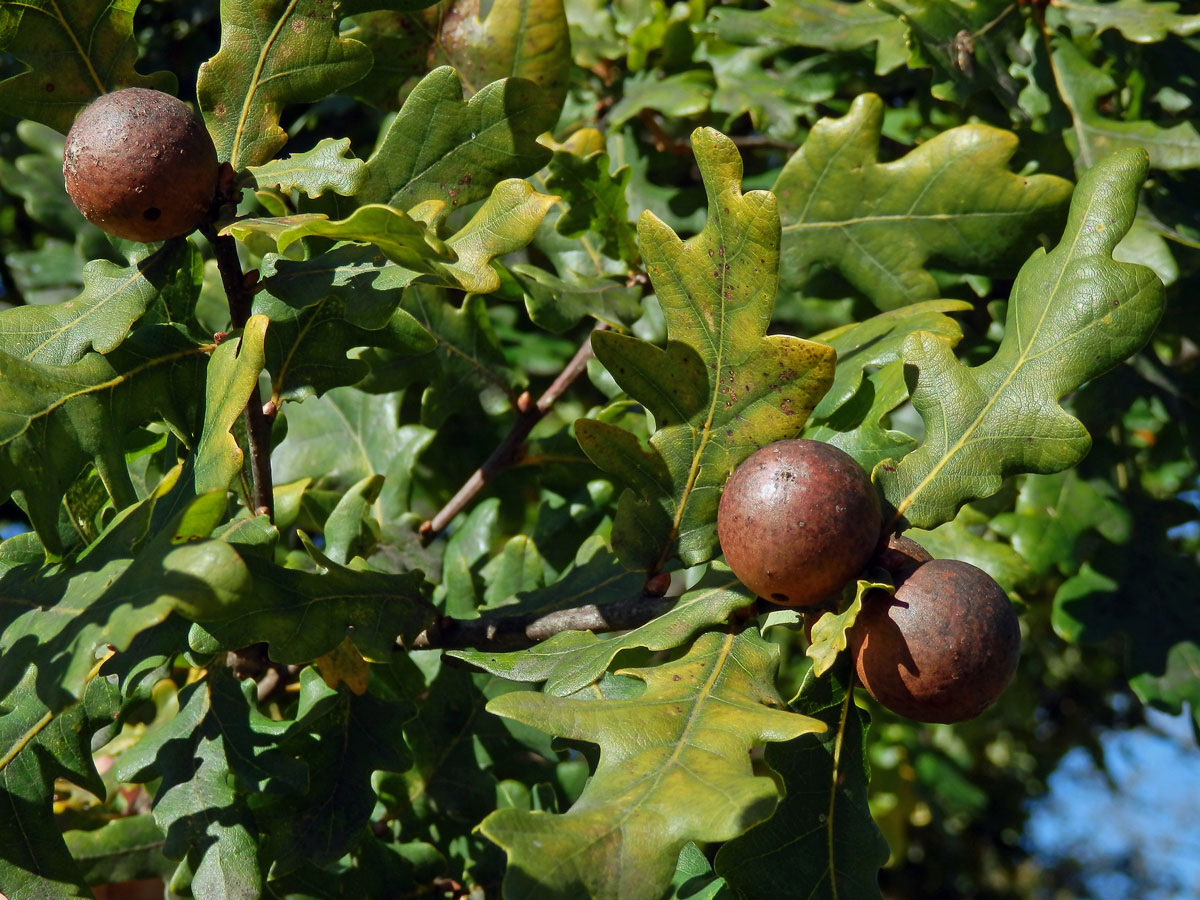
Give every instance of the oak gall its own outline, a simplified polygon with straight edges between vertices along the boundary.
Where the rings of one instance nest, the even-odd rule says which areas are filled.
[[[210,210],[216,190],[219,168],[214,145],[200,118],[183,102],[163,92],[140,88],[129,88],[102,95],[79,114],[67,135],[63,168],[67,192],[85,218],[106,232],[127,239],[150,243],[190,233],[202,222]]]
[[[810,605],[838,592],[867,564],[880,538],[881,518],[878,496],[867,475],[854,459],[830,443],[799,439],[774,442],[751,455],[738,467],[724,488],[718,511],[718,535],[727,563],[740,580],[760,596],[784,605]]]
[[[1015,675],[1020,653],[1019,621],[1005,592],[987,573],[965,562],[940,558],[916,566],[900,581],[893,597],[879,591],[868,594],[849,634],[849,644],[860,682],[877,701],[897,714],[916,721],[946,723],[962,721],[979,715],[999,697]]]

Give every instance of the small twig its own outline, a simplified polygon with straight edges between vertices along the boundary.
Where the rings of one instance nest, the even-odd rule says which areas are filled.
[[[426,546],[440,534],[458,513],[462,511],[488,482],[505,469],[517,463],[524,455],[524,441],[535,426],[586,369],[587,361],[593,357],[590,334],[574,356],[534,405],[526,391],[517,400],[518,416],[508,433],[487,459],[467,480],[458,491],[432,518],[421,525],[419,531],[422,543]],[[592,333],[608,329],[607,324],[601,322],[596,325]]]
[[[273,490],[270,463],[270,427],[256,385],[243,412],[253,483],[252,513],[268,515],[273,520]],[[201,226],[202,233],[213,246],[218,267],[229,305],[231,325],[236,329],[244,327],[251,314],[254,287],[257,281],[257,272],[243,273],[237,251],[236,243],[232,237],[219,235],[211,221]]]
[[[598,606],[593,604],[545,613],[508,616],[489,616],[469,620],[446,618],[417,636],[407,649],[413,650],[436,649],[460,649],[513,650],[526,648],[564,631],[574,630],[601,633],[626,630],[645,624],[668,610],[678,601],[678,597],[666,597],[644,592],[635,597]]]
[[[668,134],[663,127],[656,113],[649,109],[643,109],[639,114],[639,119],[650,133],[657,151],[669,153],[680,157],[692,155],[692,147],[688,141],[681,141]]]

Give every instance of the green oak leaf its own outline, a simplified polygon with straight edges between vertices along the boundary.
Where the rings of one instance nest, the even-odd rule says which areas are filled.
[[[449,651],[451,655],[505,679],[524,682],[545,682],[543,692],[557,696],[570,695],[592,684],[603,675],[619,652],[633,648],[644,648],[657,652],[673,649],[684,644],[700,631],[726,621],[734,611],[753,604],[756,598],[721,564],[713,563],[701,582],[685,593],[671,609],[649,622],[624,634],[598,636],[589,631],[563,631],[527,650],[511,652]],[[627,589],[619,596],[597,597],[584,593],[570,599],[571,604],[586,596],[592,603],[611,602],[631,596]],[[552,586],[521,607],[527,610],[543,597],[557,598],[562,595]],[[598,582],[603,586],[615,576]]]
[[[36,663],[40,673],[39,688],[55,692],[46,700],[62,706],[65,697],[81,695],[99,648],[125,649],[140,634],[177,612],[192,619],[219,616],[242,598],[249,581],[245,566],[231,544],[205,539],[225,515],[226,499],[222,492],[184,500],[191,493],[177,466],[151,496],[116,516],[94,544],[72,564],[58,564],[46,570],[33,562],[13,567],[0,576],[0,697],[27,664]],[[160,530],[155,527],[155,514],[167,519]],[[136,556],[129,547],[141,543]]]
[[[456,233],[443,242],[426,223],[385,204],[369,204],[356,209],[347,219],[332,221],[322,214],[306,214],[274,219],[242,219],[222,230],[241,238],[253,234],[264,234],[273,239],[279,254],[284,254],[302,238],[313,237],[372,244],[393,263],[416,274],[427,275],[428,279],[471,293],[490,293],[500,288],[500,277],[491,267],[492,260],[528,245],[557,197],[536,192],[524,179],[508,179],[497,184],[481,207]],[[305,270],[321,267],[319,262],[310,261]]]
[[[80,867],[86,884],[107,884],[146,878],[169,878],[175,867],[163,854],[164,835],[151,814],[134,814],[110,820],[98,828],[91,830],[69,830],[63,833],[63,838],[71,855]]]
[[[907,65],[913,69],[932,67],[944,79],[931,85],[931,94],[938,99],[963,104],[979,91],[987,90],[996,97],[1015,121],[1023,123],[1027,115],[1019,103],[1019,86],[1010,72],[1009,48],[1019,37],[1022,19],[1019,15],[1012,15],[1008,0],[941,0],[931,3],[920,0],[873,0],[872,5],[895,16],[908,27],[910,53]]]
[[[196,490],[198,494],[210,491],[225,491],[242,467],[243,453],[231,431],[250,399],[257,396],[259,374],[263,369],[265,357],[263,345],[269,321],[265,316],[254,315],[246,322],[239,339],[227,339],[215,351],[209,361],[206,389],[206,412],[204,426],[195,450],[194,463]]]
[[[1074,32],[1092,31],[1098,35],[1109,29],[1116,29],[1127,40],[1142,44],[1157,43],[1167,40],[1169,34],[1187,36],[1200,32],[1200,14],[1182,14],[1178,12],[1180,4],[1175,2],[1156,2],[1150,0],[1055,0],[1053,7],[1055,13],[1063,18]]]
[[[144,87],[173,93],[177,84],[174,76],[166,71],[143,77],[133,69],[139,51],[133,37],[133,17],[140,0],[28,0],[5,3],[0,11],[0,49],[27,64],[27,70],[0,83],[0,106],[6,114],[37,121],[66,134],[78,113],[97,96],[124,87]]]
[[[830,611],[822,614],[812,626],[809,646],[805,650],[806,655],[813,660],[812,674],[817,677],[822,676],[832,668],[841,652],[848,648],[848,630],[852,628],[862,607],[864,596],[871,590],[894,591],[890,583],[874,582],[858,579],[852,602],[839,613]]]
[[[1004,338],[992,359],[972,369],[960,364],[942,339],[919,332],[908,337],[902,355],[912,375],[909,393],[927,428],[921,445],[897,463],[881,463],[874,475],[899,518],[926,529],[950,520],[963,502],[993,494],[1007,475],[1019,472],[1051,473],[1071,467],[1086,455],[1092,441],[1083,425],[1059,406],[1059,398],[1139,350],[1154,330],[1163,311],[1164,289],[1150,269],[1112,260],[1112,251],[1133,222],[1139,190],[1148,170],[1145,154],[1130,150],[1110,156],[1080,178],[1061,243],[1049,253],[1039,249],[1019,271],[1009,302]]]
[[[453,259],[453,254],[424,222],[416,220],[400,210],[381,204],[370,204],[359,208],[343,220],[331,220],[324,214],[311,213],[272,218],[238,219],[221,231],[244,241],[249,235],[263,235],[273,240],[279,253],[283,254],[306,237],[318,237],[336,241],[349,241],[372,244],[394,263],[417,272],[429,272],[435,259]]]
[[[665,350],[639,339],[609,332],[595,332],[591,342],[597,357],[621,387],[654,414],[657,428],[646,451],[632,433],[591,418],[576,421],[576,435],[591,460],[630,485],[621,499],[613,530],[613,546],[630,568],[657,570],[676,554],[688,566],[709,560],[716,544],[715,523],[720,490],[729,473],[756,449],[773,441],[796,436],[833,377],[833,351],[826,346],[785,335],[765,336],[776,296],[779,226],[774,197],[766,192],[741,193],[742,163],[733,142],[709,128],[693,133],[694,152],[709,196],[709,220],[700,234],[685,243],[652,213],[642,213],[638,233],[646,266],[666,318],[668,342]]]
[[[602,240],[601,249],[609,257],[622,260],[633,268],[639,265],[640,257],[629,218],[629,208],[626,193],[632,172],[628,165],[610,173],[610,161],[607,152],[599,151],[582,155],[566,150],[555,153],[549,164],[550,175],[546,183],[546,189],[560,195],[568,207],[556,224],[556,231],[568,237],[576,237],[592,231]]]
[[[909,398],[908,386],[905,381],[903,360],[894,360],[863,379],[856,393],[827,417],[811,419],[801,436],[807,439],[818,440],[832,444],[850,455],[867,471],[872,471],[883,460],[899,458],[917,447],[918,441],[907,434],[889,427],[889,414]]]
[[[449,211],[487,197],[495,186],[506,178],[533,175],[550,157],[550,151],[538,144],[536,138],[554,125],[559,112],[536,85],[521,78],[492,83],[465,101],[459,75],[450,67],[441,67],[429,73],[414,89],[365,164],[366,182],[356,196],[361,203],[383,203],[406,211],[428,200],[441,201]]]
[[[508,179],[497,184],[487,199],[471,219],[445,242],[456,255],[457,259],[440,267],[460,289],[470,293],[486,294],[500,289],[500,277],[491,267],[493,260],[528,245],[549,210],[560,198],[537,192],[529,183],[519,179]]]
[[[708,110],[714,88],[712,74],[704,69],[690,69],[660,78],[656,72],[644,71],[636,73],[625,80],[620,98],[610,109],[607,118],[608,127],[615,130],[645,109],[652,109],[672,118],[684,118],[700,114]]]
[[[204,365],[211,346],[198,345],[171,326],[152,326],[134,331],[121,345],[106,355],[91,352],[70,366],[50,366],[16,359],[0,352],[0,497],[14,494],[23,505],[42,541],[52,553],[62,550],[57,534],[58,506],[67,489],[88,462],[93,462],[117,508],[133,503],[136,498],[125,459],[124,440],[133,427],[164,417],[186,434],[195,432],[198,398],[203,396]]]
[[[330,560],[340,565],[346,565],[354,556],[365,555],[361,552],[363,543],[377,541],[379,527],[372,514],[371,509],[378,499],[385,481],[383,475],[371,475],[364,478],[343,495],[326,520],[323,532],[325,542],[324,551]]]
[[[506,359],[482,295],[467,295],[459,308],[450,302],[445,289],[431,285],[415,284],[405,292],[401,307],[438,341],[431,357],[397,358],[385,353],[367,352],[362,356],[373,368],[372,381],[365,386],[372,390],[404,388],[413,384],[425,385],[421,403],[421,424],[439,429],[449,416],[466,409],[481,409],[489,415],[499,415],[510,409],[527,381],[525,374]]]
[[[779,58],[773,67],[769,62],[779,51],[771,47],[740,47],[713,42],[698,50],[697,56],[712,67],[717,86],[710,103],[712,111],[725,114],[730,124],[743,114],[748,114],[755,129],[790,144],[798,143],[800,134],[810,122],[818,118],[817,105],[832,98],[839,84],[832,55],[820,54],[791,63],[786,57]]]
[[[339,5],[321,0],[260,0],[251,4],[235,0],[221,0],[221,47],[216,55],[200,66],[197,82],[199,104],[221,160],[229,162],[236,171],[269,161],[288,139],[278,122],[285,104],[315,102],[361,78],[370,68],[371,55],[367,47],[338,35]]]
[[[21,154],[12,159],[0,159],[0,186],[23,202],[26,213],[53,235],[72,240],[80,239],[81,246],[100,248],[98,252],[88,253],[89,258],[104,255],[111,246],[102,232],[85,220],[66,193],[62,165],[65,137],[47,126],[28,120],[20,120],[15,127],[16,136],[34,152]]]
[[[327,570],[321,575],[283,567],[249,555],[243,560],[253,584],[252,596],[235,606],[225,618],[211,618],[193,626],[189,640],[194,650],[204,653],[235,649],[259,641],[266,642],[271,659],[288,664],[308,663],[336,648],[347,636],[367,661],[389,662],[398,636],[410,641],[433,621],[434,611],[422,591],[423,575],[419,571],[396,575],[345,568],[324,557],[318,563]]]
[[[364,478],[378,473],[386,478],[375,517],[385,521],[408,509],[406,491],[411,482],[411,471],[417,458],[433,436],[429,429],[416,424],[400,424],[401,394],[369,395],[353,388],[337,387],[324,394],[284,407],[288,428],[287,437],[272,453],[273,470],[277,483],[282,484],[312,479],[316,488],[342,493]]]
[[[815,336],[813,340],[829,344],[837,353],[837,366],[832,384],[812,413],[813,422],[826,418],[857,393],[865,376],[867,367],[879,367],[900,358],[903,344],[908,335],[920,331],[937,335],[954,347],[962,337],[961,326],[944,313],[964,311],[973,308],[969,302],[955,300],[929,300],[879,313],[867,320]]]
[[[479,827],[483,834],[504,848],[509,857],[504,896],[575,897],[584,895],[603,900],[658,900],[671,880],[680,851],[688,841],[727,841],[770,815],[777,802],[777,791],[771,779],[753,774],[748,751],[761,742],[789,740],[824,728],[817,720],[784,711],[773,684],[778,651],[750,630],[739,635],[712,633],[701,636],[683,658],[654,668],[628,669],[618,673],[645,681],[645,692],[633,699],[583,700],[520,691],[490,701],[487,710],[555,734],[600,744],[600,762],[576,803],[561,816],[510,808],[491,813]]]
[[[79,700],[55,716],[42,700],[35,685],[39,673],[31,665],[15,689],[0,704],[0,883],[10,900],[32,897],[72,900],[92,897],[79,865],[66,845],[54,814],[55,778],[64,778],[100,797],[105,797],[105,784],[96,770],[91,751],[92,734],[111,724],[120,707],[119,688],[105,677],[94,677],[102,665],[94,660],[91,674]]]
[[[589,315],[614,327],[629,327],[642,313],[642,288],[607,277],[569,273],[569,279],[554,276],[538,266],[518,263],[508,270],[521,290],[530,319],[539,327],[555,333],[568,331]]]
[[[369,46],[376,57],[371,73],[349,91],[384,109],[393,109],[409,90],[413,80],[440,65],[456,67],[470,95],[503,78],[518,77],[537,84],[558,115],[567,93],[571,58],[570,42],[563,0],[494,0],[481,20],[481,0],[448,0],[434,5],[424,2],[409,5],[430,6],[423,12],[382,11],[355,16],[344,34]]]
[[[1061,98],[1071,112],[1073,126],[1063,132],[1063,137],[1074,157],[1078,171],[1089,168],[1109,154],[1124,149],[1139,148],[1148,155],[1151,168],[1173,170],[1200,167],[1200,134],[1189,121],[1164,128],[1149,121],[1128,121],[1102,116],[1097,109],[1098,101],[1118,90],[1115,81],[1104,71],[1091,65],[1072,41],[1065,39],[1054,39],[1051,61],[1061,92]]]
[[[783,225],[781,276],[784,289],[802,290],[815,262],[834,267],[884,311],[938,296],[939,288],[926,266],[933,258],[968,272],[986,271],[1031,249],[1035,234],[1058,223],[1071,191],[1070,183],[1051,175],[1020,176],[1007,169],[1019,143],[1016,134],[980,124],[958,126],[937,135],[894,162],[880,163],[877,158],[884,113],[883,101],[872,93],[857,97],[846,117],[822,120],[815,125],[803,147],[786,163],[774,186]]]
[[[404,740],[403,726],[416,715],[416,704],[407,699],[382,700],[370,691],[358,697],[347,690],[332,691],[313,667],[307,667],[300,673],[300,696],[295,718],[281,742],[281,749],[306,762],[310,773],[306,791],[267,798],[264,811],[276,824],[264,840],[277,872],[285,872],[309,862],[324,866],[335,862],[360,843],[377,802],[373,781],[374,772],[405,772],[414,760]]]
[[[229,897],[250,900],[261,896],[263,876],[257,853],[257,828],[249,808],[239,801],[239,785],[248,790],[299,788],[305,781],[305,764],[281,751],[275,742],[283,726],[256,712],[253,680],[238,683],[227,668],[215,667],[203,678],[180,690],[178,713],[170,720],[157,724],[129,751],[118,758],[117,776],[123,781],[142,782],[161,777],[154,799],[154,820],[165,836],[162,853],[170,859],[186,859],[192,874],[192,891],[197,898]]]
[[[196,250],[185,239],[166,243],[154,253],[136,256],[127,267],[104,260],[87,262],[83,270],[84,289],[77,297],[59,304],[14,307],[0,312],[0,351],[25,361],[52,366],[68,366],[79,361],[89,350],[104,354],[119,346],[135,323],[159,297],[162,292],[182,277],[190,286],[191,262]]]
[[[1111,544],[1123,544],[1129,540],[1131,529],[1130,513],[1120,502],[1114,486],[1100,479],[1084,480],[1075,470],[1049,475],[1029,475],[1024,478],[1014,511],[993,517],[989,527],[1010,539],[1014,548],[1039,575],[1057,568],[1065,576],[1078,571],[1081,538],[1092,529]]]
[[[868,471],[885,459],[898,458],[916,447],[917,442],[902,432],[890,429],[885,423],[889,414],[909,398],[900,356],[904,341],[910,333],[921,331],[939,335],[953,347],[961,339],[959,323],[943,314],[972,308],[968,302],[949,300],[934,300],[921,302],[880,313],[861,323],[844,326],[813,338],[833,347],[839,357],[833,383],[814,411],[802,435],[806,438],[830,443],[848,453]]]
[[[883,75],[903,64],[907,55],[904,25],[893,16],[866,2],[845,2],[833,0],[773,0],[765,9],[715,8],[704,28],[722,39],[736,45],[761,45],[774,48],[800,46],[817,48],[828,51],[850,51],[875,44],[875,74]]]
[[[1143,671],[1131,678],[1130,685],[1141,702],[1170,710],[1174,715],[1182,712],[1186,703],[1191,707],[1194,729],[1200,729],[1200,677],[1196,677],[1200,669],[1200,643],[1194,640],[1180,640],[1170,646],[1166,654],[1165,665],[1160,673]]]
[[[826,724],[825,731],[767,747],[765,758],[784,786],[784,796],[772,818],[720,848],[713,867],[739,895],[754,900],[796,896],[822,900],[881,900],[877,871],[888,860],[888,846],[872,819],[867,800],[869,773],[866,750],[867,714],[853,703],[853,669],[845,656],[825,678],[807,674],[793,708]]]
[[[299,191],[311,198],[319,197],[328,191],[344,196],[352,196],[360,189],[366,178],[364,161],[349,155],[350,139],[324,138],[310,150],[257,166],[248,166],[247,173],[255,189],[274,187],[286,192]]]
[[[400,358],[427,353],[436,346],[436,339],[407,313],[394,308],[382,327],[362,328],[351,323],[346,298],[354,295],[355,281],[351,280],[345,290],[333,292],[301,308],[285,304],[266,291],[257,294],[252,308],[255,314],[269,317],[271,325],[265,338],[266,368],[271,374],[271,398],[277,405],[284,400],[297,400],[320,395],[333,388],[357,383],[369,374],[370,366],[352,354],[357,348],[370,347],[382,348]],[[399,304],[399,296],[393,296],[390,302]],[[365,299],[360,290],[358,299]],[[370,299],[386,301],[384,297]]]
[[[303,310],[336,297],[347,321],[357,328],[372,330],[381,328],[393,320],[405,287],[420,277],[421,273],[390,263],[385,255],[374,246],[347,242],[305,260],[293,260],[268,252],[260,266],[260,287],[255,299],[265,295],[296,310]]]

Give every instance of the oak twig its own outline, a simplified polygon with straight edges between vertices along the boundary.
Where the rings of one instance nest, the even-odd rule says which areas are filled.
[[[644,592],[634,597],[598,606],[593,604],[549,612],[507,616],[488,616],[468,620],[446,617],[416,637],[407,650],[438,649],[463,649],[510,650],[525,649],[564,631],[585,630],[600,633],[627,630],[645,624],[670,609],[680,599]]]
[[[259,393],[255,386],[243,412],[253,483],[252,513],[268,515],[273,520],[273,489],[270,462],[270,425],[265,414]],[[254,284],[257,280],[257,272],[243,273],[233,237],[219,235],[212,222],[201,225],[201,231],[214,248],[215,255],[229,307],[231,325],[235,329],[244,327],[251,313]]]
[[[487,459],[467,480],[458,491],[432,518],[421,524],[419,531],[422,544],[427,545],[439,535],[459,512],[463,510],[487,483],[505,469],[519,462],[524,454],[524,442],[533,428],[586,369],[587,361],[593,357],[590,334],[573,357],[537,401],[532,404],[529,392],[524,392],[517,400],[518,415],[509,432]],[[607,323],[596,323],[593,333],[607,329]]]

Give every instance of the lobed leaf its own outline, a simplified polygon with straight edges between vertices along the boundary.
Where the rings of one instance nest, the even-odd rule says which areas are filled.
[[[1149,269],[1112,260],[1112,251],[1133,221],[1138,192],[1147,170],[1146,156],[1137,150],[1112,155],[1084,175],[1075,194],[1063,239],[1052,252],[1037,251],[1017,274],[1008,308],[1005,336],[992,359],[972,369],[960,364],[942,339],[922,333],[911,335],[903,346],[913,402],[927,428],[921,445],[897,463],[881,463],[874,475],[899,518],[917,527],[930,528],[950,520],[962,503],[995,493],[1006,475],[1022,471],[1048,473],[1074,466],[1088,451],[1091,439],[1083,425],[1059,406],[1059,398],[1137,351],[1151,335],[1163,311],[1163,286]]]
[[[98,828],[91,830],[69,830],[62,834],[71,855],[81,869],[85,883],[95,885],[122,882],[146,878],[168,878],[175,867],[163,856],[162,849],[165,838],[150,814],[133,814],[110,820]]]
[[[123,781],[143,782],[159,776],[153,808],[155,822],[165,835],[163,854],[172,859],[184,860],[191,873],[191,890],[198,900],[217,900],[224,897],[250,900],[261,896],[263,877],[257,850],[257,828],[251,811],[240,799],[242,790],[301,788],[307,773],[304,763],[281,752],[276,741],[282,726],[259,714],[253,705],[253,681],[238,683],[226,668],[216,668],[179,692],[180,711],[171,720],[158,724],[118,760],[117,777]]]
[[[221,45],[217,54],[200,66],[197,83],[199,104],[221,160],[229,162],[236,171],[267,162],[286,142],[287,136],[278,123],[285,104],[315,102],[361,78],[370,68],[371,55],[367,47],[338,35],[339,4],[316,0],[259,0],[253,3],[223,0],[220,7]]]
[[[275,187],[286,192],[299,191],[311,198],[321,197],[328,190],[343,196],[353,196],[366,180],[365,162],[353,156],[346,156],[350,146],[349,139],[324,138],[311,150],[289,156],[285,159],[272,161],[260,166],[249,166],[247,172],[256,188]]]
[[[475,215],[452,236],[443,242],[425,222],[384,204],[363,205],[344,220],[332,221],[319,213],[268,219],[245,219],[236,221],[222,231],[242,238],[249,234],[264,234],[273,239],[280,255],[305,237],[324,237],[332,240],[371,244],[379,249],[393,264],[411,274],[397,272],[387,279],[389,287],[407,285],[423,274],[430,280],[471,293],[491,293],[500,287],[499,275],[492,269],[492,260],[527,245],[557,197],[541,194],[520,178],[499,182]],[[307,273],[328,271],[328,264],[316,259],[296,267]]]
[[[1157,43],[1167,40],[1169,34],[1187,36],[1200,32],[1200,14],[1183,14],[1178,12],[1180,4],[1175,2],[1156,2],[1145,0],[1056,0],[1054,10],[1065,19],[1073,32],[1090,30],[1099,35],[1109,29],[1116,29],[1127,40],[1142,44]]]
[[[1138,149],[1147,154],[1151,168],[1173,170],[1200,167],[1200,135],[1193,124],[1185,121],[1170,127],[1163,127],[1148,121],[1128,121],[1102,116],[1097,103],[1117,90],[1116,82],[1104,71],[1091,65],[1071,40],[1055,39],[1051,60],[1060,87],[1062,100],[1071,112],[1073,127],[1063,132],[1063,138],[1074,157],[1077,171],[1096,166],[1107,155],[1123,150]]]
[[[480,824],[482,833],[505,849],[509,857],[504,896],[574,897],[585,894],[598,900],[657,900],[669,885],[681,849],[689,841],[707,842],[731,839],[770,815],[778,799],[771,779],[754,775],[748,753],[759,742],[787,740],[823,728],[816,720],[785,712],[772,684],[778,652],[750,631],[737,635],[712,633],[701,636],[683,658],[654,668],[626,670],[623,674],[645,681],[645,692],[636,698],[604,700],[571,699],[528,692],[511,692],[489,702],[488,711],[567,737],[600,744],[600,762],[572,809],[560,816],[508,808],[495,811]]]
[[[195,487],[198,494],[214,491],[225,491],[242,466],[243,454],[231,430],[252,397],[257,400],[259,374],[263,369],[265,357],[263,345],[269,321],[265,316],[252,315],[246,323],[239,338],[226,340],[214,352],[209,362],[205,399],[205,422],[194,454]]]
[[[192,262],[198,251],[185,240],[167,242],[154,253],[137,255],[128,266],[122,267],[106,260],[92,260],[83,267],[84,290],[71,300],[58,304],[13,307],[0,312],[0,352],[25,361],[51,366],[68,366],[77,362],[90,350],[103,354],[112,351],[124,340],[133,325],[166,290],[177,289],[178,282],[189,293]]]
[[[428,429],[414,424],[399,425],[402,395],[395,393],[375,396],[347,388],[335,388],[322,396],[285,407],[289,434],[272,454],[273,472],[279,485],[311,478],[318,488],[342,492],[375,473],[385,477],[377,518],[388,520],[407,510],[407,491],[411,481],[411,470],[434,434]]]
[[[0,11],[0,49],[27,64],[27,70],[0,83],[0,106],[7,114],[39,122],[66,134],[78,113],[97,96],[123,87],[144,87],[171,93],[176,88],[176,77],[165,71],[143,77],[133,69],[139,52],[133,37],[133,17],[140,0],[26,0],[6,3]]]
[[[559,113],[535,84],[514,78],[490,84],[466,101],[458,74],[447,66],[431,71],[414,89],[365,165],[366,182],[356,196],[362,203],[382,203],[406,211],[425,201],[440,201],[449,211],[487,197],[495,185],[507,178],[529,176],[542,167],[551,155],[535,138],[553,126]]]
[[[621,635],[598,636],[589,631],[563,631],[527,650],[504,653],[476,651],[449,651],[451,655],[508,680],[527,682],[545,682],[544,693],[558,696],[570,695],[598,681],[621,651],[641,647],[658,653],[681,646],[698,633],[726,621],[733,612],[754,603],[755,597],[722,565],[714,563],[702,581],[684,594],[673,608],[649,622]],[[595,604],[629,597],[627,589],[618,596],[596,597],[590,592],[570,597],[573,604],[585,597]],[[544,593],[548,599],[557,599],[561,594],[552,587]],[[598,583],[602,588],[617,577],[611,575]],[[522,610],[529,611],[536,607],[532,599]]]
[[[351,92],[385,109],[392,109],[408,90],[412,80],[441,65],[456,67],[471,95],[502,78],[519,77],[537,84],[556,111],[561,110],[568,88],[571,57],[569,35],[563,0],[498,0],[488,5],[487,15],[481,19],[481,0],[447,0],[435,4],[409,1],[405,6],[432,7],[423,12],[382,11],[355,16],[345,35],[365,43],[376,56],[370,75],[352,87]]]
[[[784,335],[765,336],[775,299],[779,225],[773,196],[765,192],[741,193],[742,163],[733,142],[709,128],[693,133],[695,155],[709,195],[709,220],[700,234],[685,243],[652,213],[644,212],[638,225],[641,250],[667,322],[668,342],[665,350],[635,338],[607,332],[593,334],[592,349],[618,384],[655,415],[657,428],[646,451],[631,433],[593,419],[577,420],[576,435],[590,459],[631,486],[621,498],[613,531],[613,544],[626,566],[655,571],[674,555],[690,566],[710,559],[716,543],[715,520],[721,487],[731,470],[755,450],[772,441],[797,435],[833,377],[833,351],[825,346]]]
[[[61,552],[62,546],[57,534],[58,508],[68,488],[88,461],[93,463],[118,509],[136,500],[125,461],[124,438],[136,426],[163,418],[187,434],[197,430],[197,398],[203,395],[203,369],[210,346],[197,345],[171,326],[154,326],[138,330],[106,356],[91,352],[72,365],[59,367],[23,361],[0,352],[0,496],[16,495],[49,552]]]
[[[1065,576],[1079,571],[1082,537],[1093,528],[1107,541],[1113,544],[1123,544],[1129,540],[1131,527],[1130,514],[1120,502],[1112,485],[1099,479],[1085,480],[1074,470],[1050,475],[1031,475],[1024,478],[1013,512],[993,517],[989,527],[1011,540],[1012,546],[1037,573],[1047,573],[1057,568]]]
[[[809,645],[804,653],[813,661],[811,672],[814,677],[821,677],[833,667],[839,656],[848,646],[848,632],[853,626],[861,609],[864,597],[869,591],[878,590],[892,592],[894,586],[890,583],[875,582],[859,579],[856,584],[853,601],[839,613],[831,611],[823,613],[812,626]]]
[[[64,778],[102,797],[106,790],[91,755],[91,736],[112,722],[119,708],[119,689],[107,679],[94,677],[101,666],[93,660],[93,668],[80,699],[56,716],[42,700],[35,685],[38,675],[35,666],[29,666],[20,682],[0,706],[0,884],[12,900],[28,896],[61,900],[91,898],[83,873],[65,843],[54,814],[55,778]]]
[[[399,389],[414,384],[425,385],[421,402],[421,425],[437,429],[452,415],[462,410],[482,408],[487,415],[497,415],[510,409],[519,391],[527,382],[526,376],[505,357],[482,295],[468,295],[459,308],[451,304],[444,288],[417,284],[405,292],[401,307],[438,341],[431,358],[407,359],[367,355],[375,377],[388,388]]]
[[[802,290],[815,263],[833,266],[881,309],[887,310],[939,296],[939,288],[926,266],[932,258],[972,272],[995,268],[998,263],[1029,250],[1036,232],[1056,224],[1072,190],[1066,180],[1050,175],[1020,176],[1007,170],[1019,143],[1015,134],[984,125],[963,125],[942,132],[894,162],[877,162],[884,110],[881,98],[867,93],[857,98],[844,118],[819,120],[802,148],[786,163],[774,186],[783,226],[781,273],[784,289]]]
[[[764,9],[714,8],[706,28],[723,40],[740,45],[763,45],[774,48],[800,46],[817,48],[827,51],[852,51],[875,44],[875,74],[883,75],[902,64],[907,56],[904,25],[894,17],[867,2],[846,2],[834,0],[774,0]]]
[[[329,689],[314,668],[308,666],[300,673],[300,694],[296,715],[279,746],[307,764],[309,777],[304,790],[272,797],[264,807],[274,825],[263,838],[266,851],[276,860],[273,875],[287,872],[309,863],[327,867],[361,843],[377,800],[372,781],[375,772],[405,772],[413,765],[413,758],[404,740],[404,725],[416,715],[416,705],[407,699],[382,700],[370,692],[360,695]]]
[[[0,697],[29,665],[36,664],[44,703],[58,708],[83,692],[100,647],[124,650],[139,635],[177,611],[191,619],[216,617],[243,598],[250,581],[247,570],[231,544],[204,539],[223,518],[226,504],[224,493],[183,500],[192,493],[177,467],[150,497],[115,517],[96,542],[77,561],[45,569],[33,562],[12,567],[0,576]],[[159,527],[156,516],[167,520]]]
[[[904,376],[904,363],[896,359],[866,377],[852,397],[826,418],[811,421],[803,433],[804,438],[830,443],[850,455],[867,471],[873,471],[878,464],[886,460],[900,458],[917,447],[917,440],[904,432],[891,428],[887,423],[891,413],[908,400],[909,392]]]
[[[867,799],[869,772],[866,750],[867,716],[853,702],[853,672],[846,658],[825,677],[806,676],[793,707],[827,726],[821,732],[767,747],[765,758],[782,782],[785,793],[773,817],[719,849],[714,868],[739,895],[755,900],[798,895],[815,900],[880,900],[877,871],[888,860],[888,847],[871,817]]]
[[[592,231],[600,237],[602,252],[614,259],[619,259],[631,266],[638,266],[640,256],[628,218],[629,208],[626,195],[632,172],[628,166],[623,166],[614,173],[610,173],[610,161],[607,152],[597,151],[583,155],[566,150],[555,153],[549,164],[549,175],[546,188],[561,195],[567,207],[556,223],[556,231],[572,238]]]
[[[253,594],[222,618],[211,617],[203,624],[194,625],[189,639],[194,650],[205,653],[234,649],[251,643],[266,642],[271,659],[288,664],[308,663],[335,649],[347,636],[367,661],[389,661],[399,636],[409,641],[431,623],[435,613],[422,592],[423,575],[419,572],[396,575],[345,568],[324,557],[319,562],[326,570],[322,575],[282,567],[249,555],[243,561],[253,583]]]

